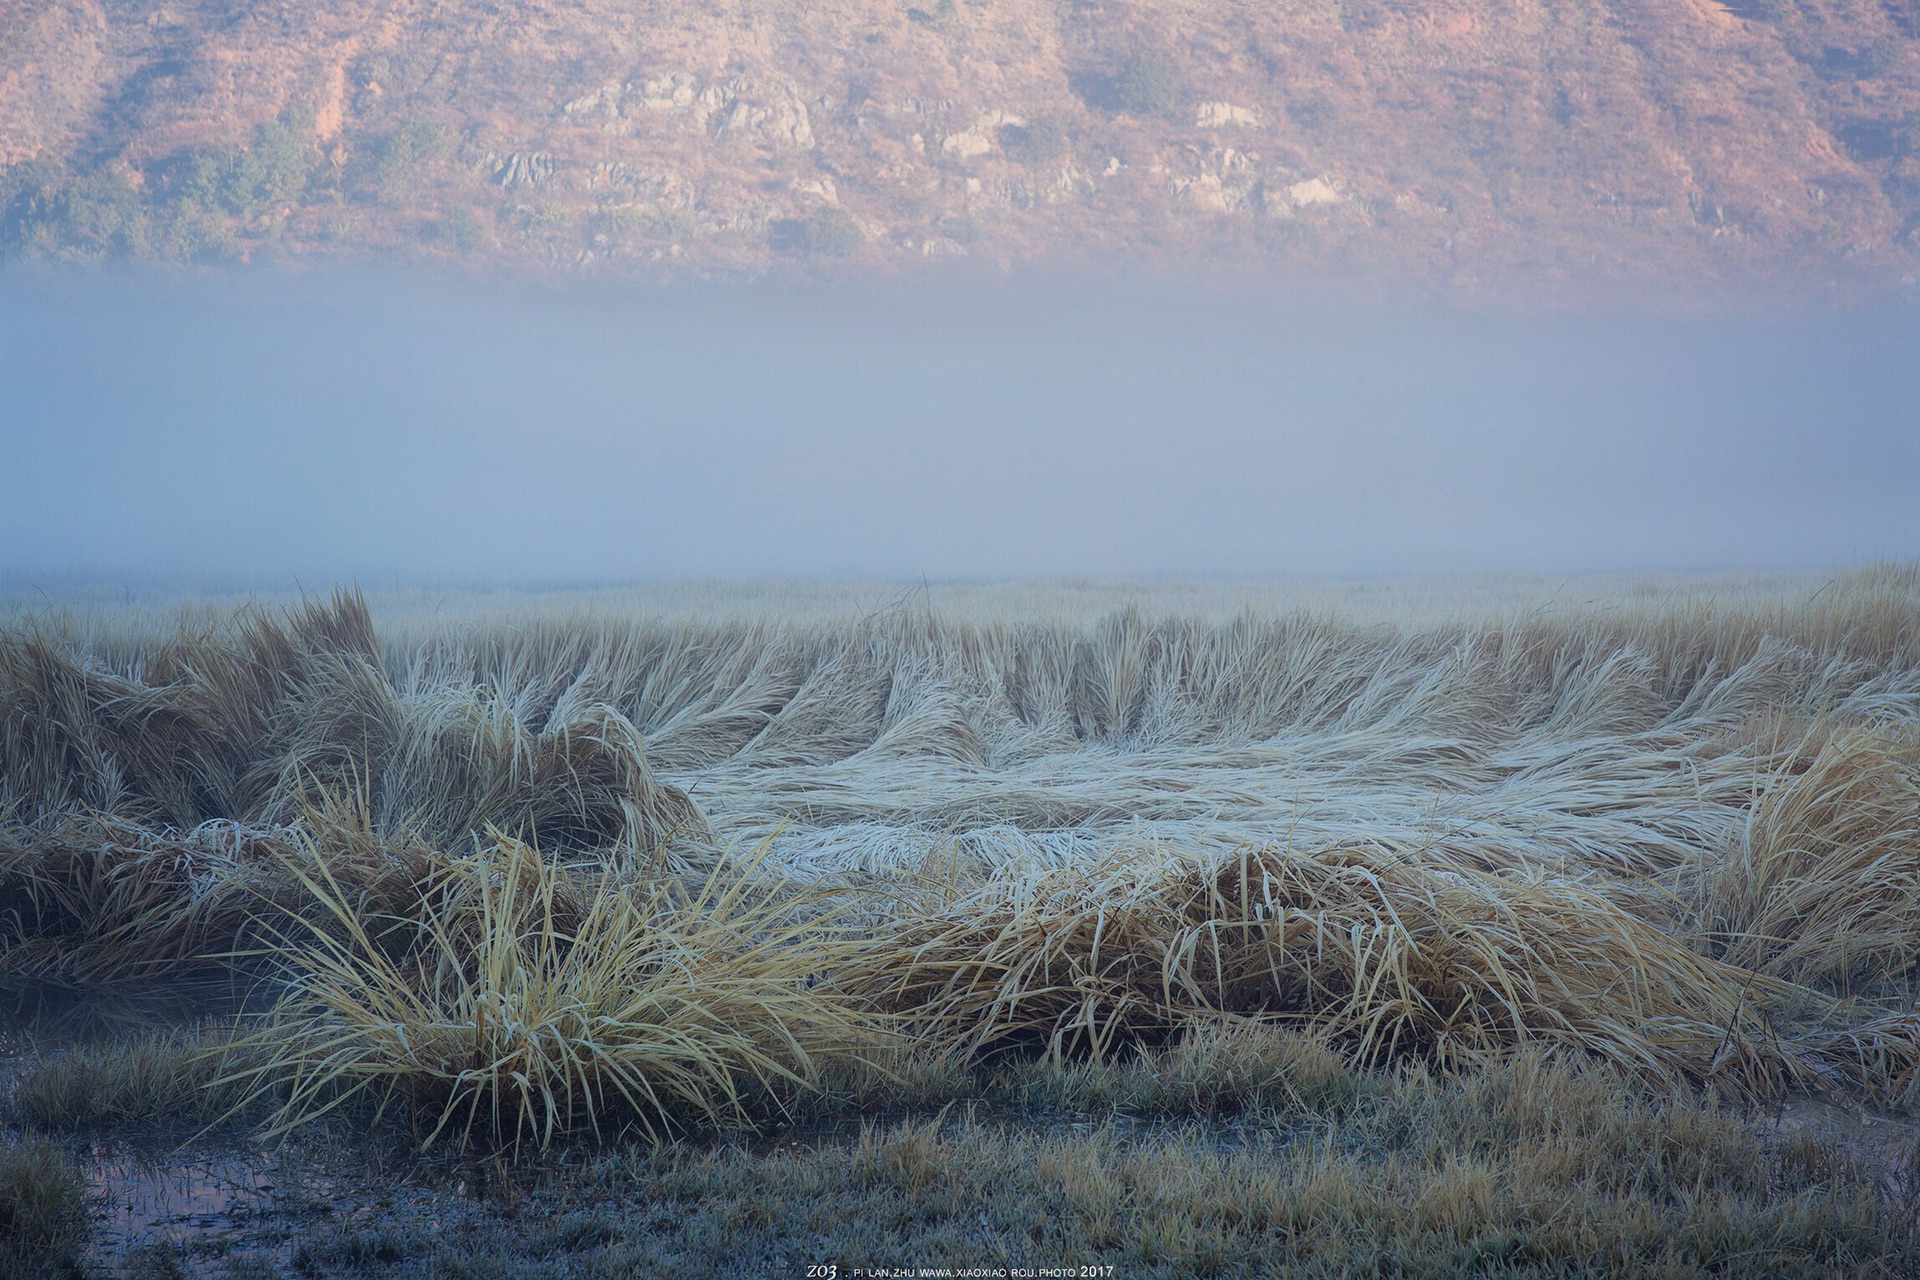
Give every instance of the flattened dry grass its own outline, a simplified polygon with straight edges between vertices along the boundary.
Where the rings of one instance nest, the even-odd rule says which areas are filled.
[[[698,843],[705,823],[680,790],[653,778],[636,727],[616,708],[589,697],[451,681],[408,690],[388,673],[363,596],[343,591],[278,615],[244,609],[222,626],[200,625],[145,645],[118,667],[30,621],[0,629],[0,801],[26,824],[80,812],[102,813],[153,829],[189,830],[214,819],[267,828],[296,819],[320,797],[362,790],[378,830],[409,828],[437,842],[458,844],[490,825],[549,847],[653,849],[677,837]]]
[[[39,984],[84,988],[177,978],[217,962],[216,956],[241,944],[260,895],[271,892],[269,870],[286,851],[287,832],[253,830],[225,820],[212,820],[187,831],[157,831],[102,814],[76,814],[33,828],[0,829],[0,990]]]
[[[1822,718],[1795,735],[1761,744],[1773,771],[1757,788],[1744,820],[1721,845],[1701,851],[1674,879],[1697,905],[1698,927],[1718,955],[1730,963],[1842,990],[1880,986],[1901,979],[1912,969],[1920,936],[1920,725],[1907,722],[1836,723]]]
[[[978,1054],[1018,1047],[1046,1051],[1062,1081],[1089,1061],[1086,1088],[1158,1097],[1167,1111],[1229,1110],[1298,1083],[1262,1064],[1285,1032],[1361,1068],[1410,1058],[1441,1070],[1480,1070],[1541,1047],[1592,1057],[1643,1080],[1760,1095],[1809,1086],[1905,1100],[1920,1074],[1920,1027],[1911,1002],[1920,952],[1920,572],[1880,565],[1795,601],[1698,602],[1391,628],[1312,616],[1153,620],[1124,609],[1092,626],[949,619],[911,610],[808,627],[555,617],[383,641],[358,595],[149,634],[29,619],[0,636],[0,989],[47,982],[85,991],[222,964],[278,994],[243,1080],[279,1094],[278,1131],[359,1101],[399,1104],[424,1133],[541,1145],[568,1131],[631,1124],[662,1137],[816,1091],[954,1090]],[[1125,1074],[1141,1048],[1173,1044],[1192,1061],[1180,1087]],[[891,1080],[844,1062],[870,1052],[898,1065]],[[909,1031],[907,1057],[875,1043],[881,1025]]]
[[[1705,958],[1591,890],[1559,878],[1518,879],[1357,847],[1316,852],[1248,848],[1209,861],[1154,854],[1030,875],[1007,874],[959,888],[909,881],[882,946],[863,952],[862,989],[933,1033],[956,1031],[973,1050],[1004,1040],[1036,1042],[1052,1053],[1104,1053],[1226,1015],[1281,1020],[1331,1036],[1360,1061],[1417,1052],[1443,1064],[1476,1063],[1529,1043],[1571,1046],[1657,1078],[1720,1082],[1747,1092],[1818,1079],[1818,1065],[1768,1033],[1756,1010],[1789,994],[1786,985]]]

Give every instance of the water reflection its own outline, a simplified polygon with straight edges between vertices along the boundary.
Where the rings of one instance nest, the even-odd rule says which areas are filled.
[[[219,1253],[269,1254],[286,1262],[289,1245],[267,1243],[284,1239],[287,1232],[258,1230],[268,1219],[293,1220],[318,1217],[350,1223],[372,1212],[367,1206],[341,1205],[336,1178],[314,1168],[302,1158],[278,1149],[239,1147],[192,1151],[115,1143],[96,1143],[78,1153],[95,1202],[94,1252],[97,1260],[119,1260],[141,1246],[169,1241],[191,1255],[196,1245],[222,1236]],[[237,1250],[232,1247],[236,1233],[247,1243]]]

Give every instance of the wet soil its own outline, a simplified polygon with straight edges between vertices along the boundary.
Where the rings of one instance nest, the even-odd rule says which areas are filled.
[[[267,1274],[302,1274],[332,1246],[319,1242],[353,1239],[374,1264],[444,1241],[508,1231],[542,1231],[580,1214],[645,1215],[648,1206],[566,1194],[565,1179],[550,1176],[565,1160],[521,1165],[459,1153],[424,1154],[396,1139],[340,1132],[275,1146],[252,1144],[231,1135],[168,1144],[157,1141],[100,1141],[74,1148],[95,1194],[96,1232],[88,1260],[100,1275],[115,1275],[141,1246],[169,1243],[193,1275],[245,1274],[237,1265],[254,1259]],[[1881,1169],[1888,1198],[1920,1208],[1920,1119],[1825,1098],[1795,1097],[1751,1115],[1783,1144],[1804,1136],[1836,1144],[1863,1162]],[[863,1124],[888,1124],[890,1117],[877,1115],[801,1125],[747,1142],[745,1148],[765,1158],[856,1140]],[[1070,1131],[1118,1122],[1145,1133],[1158,1125],[1123,1117],[1036,1114],[981,1108],[974,1117],[987,1124],[1049,1125]],[[1231,1146],[1237,1134],[1227,1125],[1211,1136]]]

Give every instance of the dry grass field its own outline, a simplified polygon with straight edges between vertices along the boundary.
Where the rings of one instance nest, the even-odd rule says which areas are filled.
[[[1145,1275],[1911,1275],[1919,1264],[1912,1108],[1920,1090],[1920,568],[1882,564],[1839,574],[1330,584],[669,587],[561,595],[346,593],[295,602],[8,599],[0,626],[1,1275],[807,1275],[811,1266]]]

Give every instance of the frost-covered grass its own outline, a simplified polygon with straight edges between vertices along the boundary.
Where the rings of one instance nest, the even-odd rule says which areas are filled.
[[[0,985],[75,993],[220,981],[244,996],[240,1024],[183,1059],[178,1035],[30,1058],[10,1096],[14,1123],[99,1129],[158,1115],[245,1115],[281,1132],[352,1115],[428,1141],[553,1162],[571,1142],[640,1136],[660,1150],[876,1108],[1064,1109],[1147,1116],[1178,1194],[1128,1182],[1073,1248],[1157,1239],[1188,1261],[1306,1246],[1290,1205],[1346,1187],[1317,1214],[1351,1265],[1363,1222],[1431,1270],[1441,1234],[1497,1270],[1579,1257],[1677,1271],[1738,1254],[1787,1271],[1897,1236],[1831,1161],[1806,1185],[1736,1171],[1791,1159],[1724,1115],[1721,1106],[1812,1093],[1898,1110],[1912,1103],[1920,1041],[1912,994],[1920,924],[1920,572],[1886,565],[1837,577],[1698,581],[1681,597],[1615,587],[1576,605],[1496,592],[1389,615],[1356,589],[1301,610],[1091,611],[1079,588],[950,610],[912,592],[863,613],[712,595],[708,608],[634,615],[574,597],[508,622],[499,601],[436,615],[396,607],[384,622],[355,594],[276,610],[16,614],[0,642]],[[1629,1191],[1494,1145],[1411,1156],[1362,1122],[1409,1079],[1436,1099],[1502,1087],[1515,1073],[1623,1117],[1678,1089],[1686,1126],[1734,1125],[1685,1188],[1651,1165]],[[1136,1138],[979,1127],[924,1116],[808,1156],[823,1168],[868,1149],[936,1149],[980,1164],[1065,1163],[1113,1186]],[[1308,1160],[1288,1120],[1288,1171],[1247,1181],[1247,1143],[1168,1137],[1173,1116],[1209,1129],[1285,1112],[1332,1143]],[[1199,1206],[1227,1183],[1243,1188],[1232,1224],[1197,1227]],[[1575,1126],[1553,1141],[1618,1165],[1620,1142]],[[1694,1194],[1713,1242],[1666,1221]],[[712,1166],[774,1173],[749,1144]],[[1561,1216],[1533,1218],[1532,1188],[1551,1185]],[[828,1200],[889,1184],[837,1174]]]

